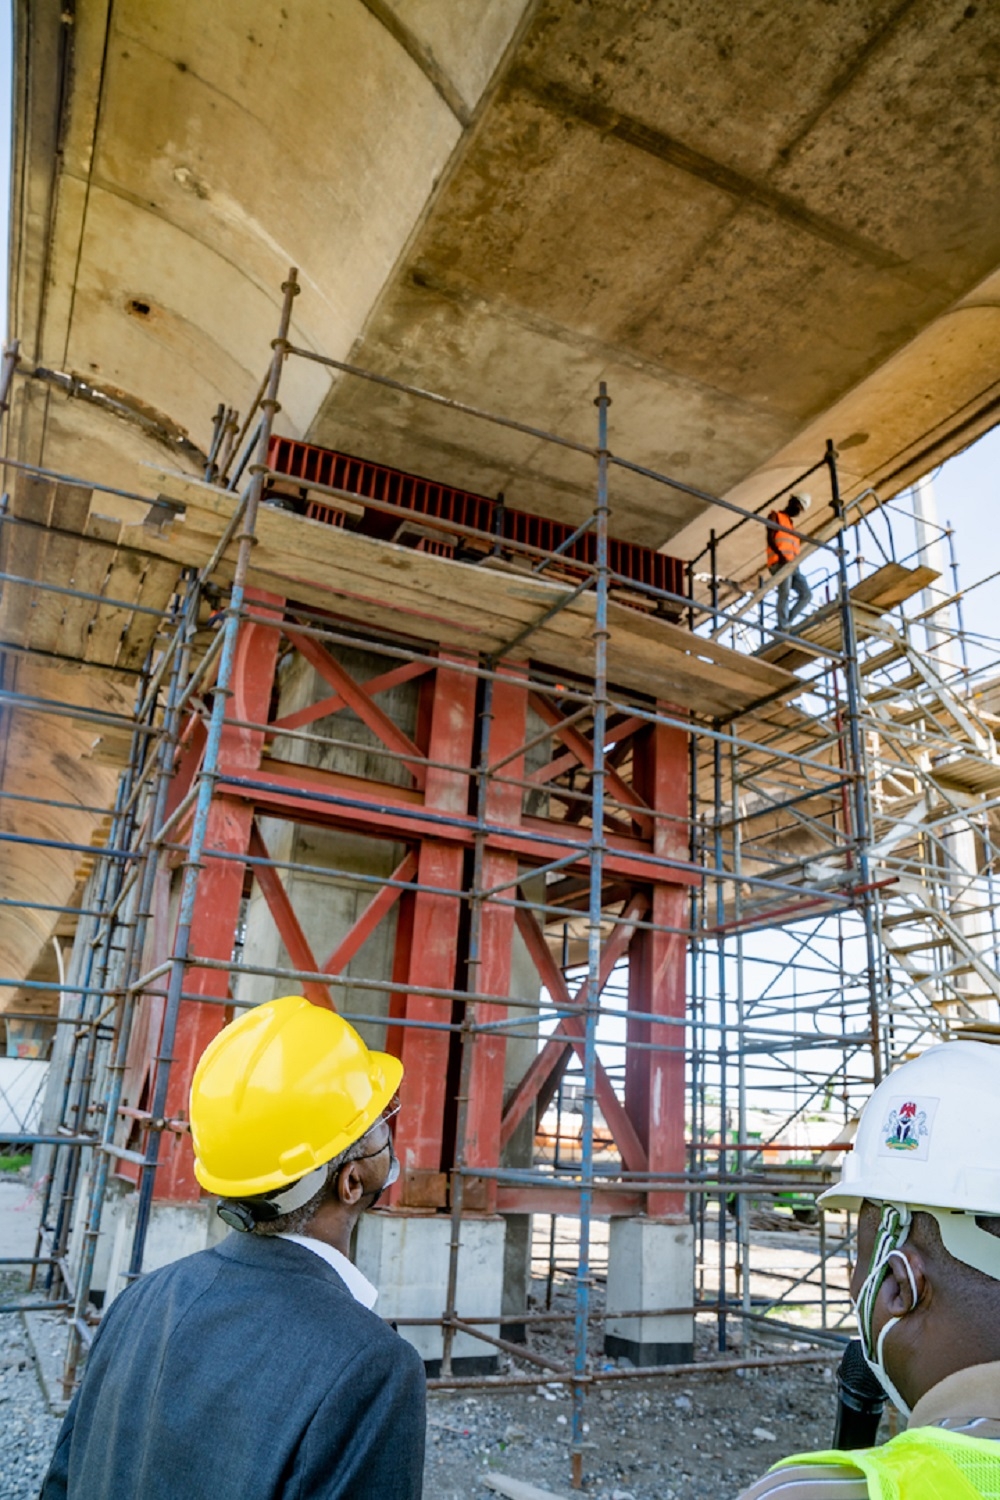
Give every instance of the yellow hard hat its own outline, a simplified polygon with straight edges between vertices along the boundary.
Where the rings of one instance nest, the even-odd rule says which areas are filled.
[[[201,1055],[191,1084],[190,1115],[197,1181],[208,1191],[224,1197],[240,1198],[277,1190],[336,1157],[371,1128],[397,1090],[403,1071],[401,1062],[391,1055],[369,1050],[357,1032],[339,1016],[298,996],[288,996],[254,1007],[222,1030]]]

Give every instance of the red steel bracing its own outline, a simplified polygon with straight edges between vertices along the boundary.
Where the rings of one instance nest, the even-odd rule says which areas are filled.
[[[571,1056],[581,1053],[585,1024],[540,925],[529,912],[488,899],[483,902],[478,973],[463,971],[463,911],[475,831],[472,773],[478,679],[460,667],[472,660],[453,653],[431,663],[398,664],[362,684],[292,619],[278,627],[249,622],[240,635],[231,717],[268,728],[226,725],[199,893],[191,953],[227,963],[233,950],[246,870],[241,858],[213,861],[212,852],[248,857],[294,969],[340,975],[391,908],[398,911],[386,1044],[407,1068],[395,1145],[404,1169],[389,1201],[396,1207],[445,1208],[454,1131],[455,1001],[422,990],[460,991],[464,984],[497,1000],[474,1002],[474,1024],[483,1028],[506,1017],[517,931],[553,1001],[567,1011],[504,1107],[506,1045],[503,1031],[481,1031],[474,1045],[465,1157],[467,1168],[484,1174],[468,1183],[469,1208],[546,1211],[543,1199],[491,1177],[519,1122],[541,1116]],[[633,830],[608,834],[604,868],[623,907],[601,954],[600,988],[625,954],[629,954],[629,1009],[684,1019],[686,946],[680,933],[645,930],[643,918],[662,928],[684,928],[687,886],[699,876],[687,863],[686,735],[632,716],[609,726],[609,758],[632,761],[632,777],[612,768],[608,789],[630,818]],[[591,831],[561,818],[524,814],[524,743],[529,702],[563,750],[531,777],[541,788],[575,765],[589,773],[594,749],[580,724],[566,725],[550,698],[526,687],[526,668],[510,664],[494,680],[490,760],[504,763],[487,785],[483,887],[521,893],[516,877],[580,844],[580,860],[565,871],[585,872]],[[389,839],[407,849],[391,876],[325,958],[307,939],[256,820],[266,815]],[[598,1062],[597,1099],[628,1171],[664,1173],[684,1171],[684,1028],[629,1020],[628,1039],[656,1044],[628,1051],[624,1104]],[[348,709],[358,714],[381,743],[407,760],[412,788],[264,757],[275,734]],[[222,1008],[183,1002],[171,1079],[168,1116],[183,1119],[191,1075],[199,1053],[223,1022]],[[269,715],[278,645],[283,635],[334,690],[318,704],[272,720]],[[177,1201],[197,1197],[187,1137],[166,1133],[156,1196]],[[375,701],[379,692],[418,679],[421,709],[411,737]],[[193,785],[205,741],[195,720],[184,736],[171,806]],[[192,964],[185,990],[225,998],[228,974]],[[627,1195],[657,1214],[677,1213],[683,1195],[659,1190]],[[156,1039],[152,1033],[130,1060],[132,1107]],[[314,1003],[336,1006],[336,992],[315,978],[299,985]],[[282,619],[284,601],[256,594],[254,613]],[[677,865],[650,869],[651,853]],[[607,1195],[619,1211],[630,1211],[623,1196]]]
[[[588,771],[593,771],[593,749],[589,740],[576,727],[562,725],[563,714],[542,694],[532,693],[530,702],[532,706],[545,723],[556,729],[558,735],[578,763]],[[633,822],[648,839],[652,834],[654,819],[649,816],[649,807],[629,784],[613,769],[607,768],[605,772],[605,784],[611,798],[637,810],[631,814]]]
[[[527,1111],[535,1102],[555,1071],[565,1064],[571,1048],[582,1058],[584,1027],[583,1017],[570,1014],[561,1018],[554,1033],[536,1057],[518,1086],[505,1111],[501,1138],[505,1144]],[[595,1093],[602,1113],[620,1151],[627,1171],[647,1170],[647,1152],[623,1106],[619,1101],[599,1059],[596,1064]],[[586,985],[572,997],[560,969],[555,963],[541,928],[531,913],[519,908],[516,918],[517,925],[550,997],[561,1010],[582,1006]],[[632,931],[629,919],[639,916],[648,904],[644,896],[636,896],[602,950],[599,978],[599,991],[606,985],[615,965],[623,954]]]
[[[349,706],[338,692],[275,720],[272,724],[272,729],[297,729],[304,728],[320,719],[331,716],[345,707]],[[402,664],[358,685],[361,692],[370,698],[393,687],[425,675],[434,670],[434,665],[428,661]]]

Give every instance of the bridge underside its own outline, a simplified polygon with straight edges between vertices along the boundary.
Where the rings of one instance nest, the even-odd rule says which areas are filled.
[[[333,0],[324,8],[229,0],[207,7],[84,0],[73,8],[21,1],[17,10],[11,324],[24,356],[11,417],[11,453],[26,462],[134,489],[137,460],[197,471],[219,401],[247,410],[263,370],[287,266],[301,267],[294,342],[590,443],[597,381],[609,383],[614,449],[693,485],[756,507],[835,439],[848,497],[875,485],[884,498],[993,424],[998,396],[1000,230],[993,102],[1000,55],[1000,12],[946,0],[805,0],[793,7],[499,0],[460,17],[450,0]],[[285,384],[279,431],[346,448],[576,524],[591,511],[589,461],[412,401],[377,386],[300,364]],[[23,700],[52,695],[53,661],[5,655],[0,752],[6,789],[29,795],[39,775],[89,807],[109,798],[114,768],[93,759],[94,725],[39,720]],[[622,537],[692,558],[720,514],[699,498],[616,473],[612,529]],[[67,904],[80,876],[80,853],[10,845],[3,892]],[[59,691],[89,709],[125,708],[134,664],[127,653],[62,674]],[[38,974],[51,931],[36,918],[5,924],[0,957],[5,973]],[[745,526],[720,552],[720,571],[747,580],[762,566],[761,537]],[[170,583],[158,561],[133,576],[134,598],[165,603]],[[43,573],[57,555],[42,546],[4,565]],[[136,519],[128,503],[106,496],[99,508],[109,527]],[[99,819],[78,813],[71,839],[85,847]],[[67,837],[65,819],[48,812],[33,832]],[[15,589],[4,610],[26,607]]]

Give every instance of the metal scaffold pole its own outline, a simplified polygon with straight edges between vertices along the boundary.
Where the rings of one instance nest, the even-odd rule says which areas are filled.
[[[114,1023],[105,1093],[101,1139],[92,1164],[79,1269],[76,1281],[73,1313],[63,1372],[63,1391],[68,1396],[71,1392],[81,1345],[87,1334],[86,1319],[111,1165],[117,1155],[115,1144],[126,1062],[136,1004],[136,982],[141,964],[148,925],[151,921],[154,886],[159,856],[152,836],[163,817],[176,743],[177,707],[187,654],[175,639],[164,705],[162,731],[155,749],[155,772],[151,786],[144,834],[137,850],[136,873],[137,878],[131,911],[109,911],[106,918],[109,944],[113,921],[124,932],[119,981],[112,991]],[[179,607],[175,631],[189,636],[197,610],[198,592],[193,579],[186,578],[186,593]],[[155,699],[150,701],[150,714],[155,710]]]
[[[605,752],[607,708],[608,581],[608,409],[611,404],[603,381],[596,399],[598,410],[594,656],[593,721],[591,785],[591,838],[590,849],[587,966],[580,1166],[580,1225],[574,1333],[574,1371],[571,1449],[573,1487],[582,1489],[585,1398],[591,1275],[590,1264],[594,1131],[597,1018],[600,995],[601,930],[603,891]]]
[[[464,1204],[470,1100],[476,1039],[475,1023],[477,1007],[473,999],[467,998],[463,1005],[460,1039],[461,1052],[456,1131],[455,1168],[451,1180],[451,1229],[442,1351],[442,1377],[452,1376],[452,1353],[456,1329],[459,1265]],[[482,992],[483,895],[490,757],[489,753],[493,715],[493,679],[490,675],[482,685],[483,700],[479,720],[479,737],[476,788],[476,824],[473,858],[467,967],[467,988],[474,993]],[[488,661],[491,673],[495,663]]]
[[[856,856],[859,893],[857,898],[864,926],[869,1006],[870,1038],[874,1083],[880,1082],[884,1071],[880,1033],[880,967],[876,950],[874,902],[871,887],[869,853],[868,787],[861,724],[857,642],[848,571],[848,560],[845,530],[842,526],[837,533],[837,559],[843,639],[844,675],[847,696],[848,774],[852,782],[853,848]],[[827,440],[825,459],[829,474],[833,511],[838,520],[843,517],[835,448],[832,440]]]

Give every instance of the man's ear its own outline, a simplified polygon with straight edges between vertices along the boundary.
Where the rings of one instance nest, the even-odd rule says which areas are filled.
[[[361,1166],[359,1162],[353,1161],[342,1166],[337,1176],[337,1195],[341,1203],[351,1207],[355,1206],[365,1194],[366,1190],[362,1177]]]
[[[929,1289],[923,1257],[915,1247],[908,1245],[904,1250],[893,1251],[889,1257],[888,1268],[879,1296],[884,1302],[890,1317],[903,1317],[924,1301]]]

